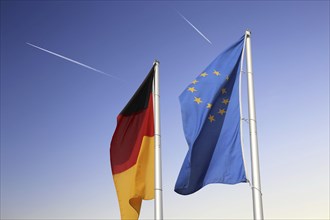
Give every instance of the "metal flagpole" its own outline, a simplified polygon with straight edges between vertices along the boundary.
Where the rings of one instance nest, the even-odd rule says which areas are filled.
[[[248,93],[248,101],[249,117],[250,139],[251,156],[252,184],[253,206],[254,220],[263,220],[263,213],[262,198],[260,178],[259,164],[258,145],[257,136],[256,117],[254,97],[254,92],[253,75],[252,66],[251,43],[251,33],[248,29],[245,34],[246,34],[246,49],[247,71]]]
[[[163,215],[162,192],[162,175],[161,156],[160,123],[160,105],[159,98],[160,100],[159,85],[159,61],[155,60],[154,65],[155,63],[154,69],[155,73],[154,80],[154,89],[153,93],[154,99],[154,116],[155,138],[155,191],[154,212],[154,216],[156,220],[161,220],[163,219]]]

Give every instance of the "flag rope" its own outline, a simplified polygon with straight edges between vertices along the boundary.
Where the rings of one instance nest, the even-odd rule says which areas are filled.
[[[250,181],[250,177],[248,173],[246,163],[244,151],[244,145],[243,130],[243,126],[242,122],[245,121],[244,116],[243,118],[242,103],[242,92],[241,85],[242,77],[242,73],[245,73],[244,69],[243,71],[243,67],[245,48],[247,35],[245,33],[244,44],[243,42],[243,47],[240,64],[240,68],[239,85],[239,98],[240,116],[240,132],[241,144],[242,156],[246,177],[247,182],[251,185]]]
[[[257,188],[258,187],[253,186],[250,184],[251,189],[255,189],[260,192],[261,196],[263,195],[261,189]]]
[[[239,87],[239,96],[240,114],[240,128],[241,138],[242,156],[244,165],[247,181],[249,185],[249,186],[252,190],[255,189],[262,195],[262,193],[261,189],[258,188],[251,184],[250,177],[247,171],[246,164],[245,156],[244,151],[244,147],[243,128],[242,123],[243,121],[249,124],[251,120],[256,122],[256,119],[244,118],[242,108],[242,93],[241,86],[242,74],[250,73],[243,70],[244,57],[246,42],[247,34],[245,34],[245,36],[242,53],[241,60],[240,70]]]

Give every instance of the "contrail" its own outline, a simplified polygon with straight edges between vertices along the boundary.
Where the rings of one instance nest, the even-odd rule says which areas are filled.
[[[90,66],[84,64],[77,61],[61,55],[56,53],[43,48],[37,46],[30,43],[26,42],[26,44],[51,54],[64,59],[68,61],[72,62],[79,65],[92,70],[102,74],[108,76],[115,78],[119,80],[122,80],[118,78],[117,77],[106,73],[100,70],[94,68]]]
[[[210,40],[197,29],[188,19],[183,16],[180,12],[176,10],[179,15],[191,26],[200,34],[203,38],[211,44],[212,44]]]

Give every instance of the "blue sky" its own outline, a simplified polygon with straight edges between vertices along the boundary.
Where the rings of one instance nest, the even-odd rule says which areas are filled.
[[[191,80],[198,74],[223,50],[241,37],[248,27],[252,32],[252,48],[262,185],[265,217],[269,219],[329,219],[329,1],[103,1],[1,1],[1,219],[118,219],[120,215],[109,163],[109,143],[116,125],[116,117],[145,77],[155,59],[160,59],[161,117],[163,165],[164,217],[168,219],[252,219],[252,192],[247,184],[229,185],[217,184],[209,185],[191,196],[182,196],[175,193],[173,188],[187,149],[182,127],[178,96]],[[120,80],[104,75],[29,46],[26,41],[73,59],[121,79]],[[153,200],[142,204],[141,219],[153,218]],[[212,45],[203,38],[178,14],[177,9],[211,41]],[[249,142],[245,137],[245,151],[249,168]]]

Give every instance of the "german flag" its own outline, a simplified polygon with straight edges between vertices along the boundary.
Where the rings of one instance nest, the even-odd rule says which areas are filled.
[[[120,207],[121,219],[138,219],[141,207],[142,199],[149,200],[154,198],[154,125],[153,102],[152,90],[154,75],[154,65],[149,73],[134,95],[125,107],[117,117],[117,126],[110,145],[110,156],[112,172]]]

